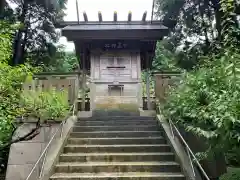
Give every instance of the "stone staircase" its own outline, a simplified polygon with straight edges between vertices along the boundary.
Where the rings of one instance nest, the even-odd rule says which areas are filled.
[[[133,117],[129,116],[117,117],[112,117],[95,117],[80,119],[78,121],[75,125],[64,148],[62,153],[59,158],[59,162],[55,166],[54,173],[50,178],[50,180],[109,180],[113,179],[124,180],[185,180],[185,176],[182,174],[180,165],[176,162],[174,153],[172,152],[172,148],[167,143],[163,131],[154,118],[137,116]]]

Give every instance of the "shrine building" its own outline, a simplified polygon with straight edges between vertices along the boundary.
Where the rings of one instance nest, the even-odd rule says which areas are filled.
[[[84,21],[72,22],[65,22],[61,23],[62,31],[62,35],[66,37],[68,41],[72,41],[74,42],[77,55],[80,60],[80,68],[85,74],[89,73],[90,79],[90,94],[91,110],[94,110],[98,104],[101,104],[107,101],[111,98],[120,103],[134,103],[140,108],[142,108],[142,91],[143,87],[141,73],[144,70],[149,70],[151,67],[153,58],[155,54],[156,42],[162,39],[168,32],[168,28],[164,26],[158,21],[147,21],[146,19],[147,13],[145,12],[140,21],[132,21],[132,15],[130,12],[124,21],[118,21],[117,13],[113,13],[113,21],[104,21],[101,13],[99,11],[98,16],[99,21],[88,21],[87,13],[83,13]],[[150,106],[149,81],[149,77],[147,74],[146,79],[148,106]]]

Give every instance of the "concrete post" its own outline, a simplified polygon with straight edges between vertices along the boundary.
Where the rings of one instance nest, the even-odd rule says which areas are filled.
[[[30,89],[33,91],[35,91],[35,89],[36,87],[35,88],[36,84],[35,86],[36,82],[35,84],[36,80],[34,77],[31,84],[32,88]]]

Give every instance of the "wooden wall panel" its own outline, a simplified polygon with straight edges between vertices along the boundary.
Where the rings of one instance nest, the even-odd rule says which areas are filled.
[[[135,53],[131,53],[131,69],[132,73],[131,71],[132,75],[132,79],[137,79],[138,77],[138,68],[137,55],[139,54]]]
[[[141,90],[141,86],[138,85],[141,80],[140,59],[140,52],[119,52],[115,53],[109,52],[102,52],[102,54],[97,57],[96,55],[92,56],[93,61],[92,66],[93,64],[92,70],[93,69],[91,77],[92,77],[95,89],[93,97],[94,106],[100,103],[109,103],[109,98],[117,103],[133,103],[139,106],[140,100],[138,100],[142,98]],[[124,91],[120,93],[115,93],[115,96],[109,94],[109,85],[113,85],[113,84],[117,85],[121,85]]]

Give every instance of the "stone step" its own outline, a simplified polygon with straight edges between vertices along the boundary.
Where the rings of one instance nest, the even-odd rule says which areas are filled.
[[[163,129],[153,117],[127,116],[110,116],[94,116],[90,118],[82,118],[77,121],[70,134],[66,144],[55,166],[55,174],[51,176],[50,180],[185,180],[185,178],[181,171],[180,165],[176,162],[175,155],[172,151],[172,147],[167,144],[167,140]]]
[[[59,161],[62,162],[87,162],[92,161],[96,162],[100,161],[111,162],[124,162],[128,161],[130,162],[135,161],[139,162],[144,161],[173,161],[175,160],[175,156],[174,153],[168,152],[170,153],[147,153],[142,152],[138,153],[69,153],[60,155],[60,157]]]
[[[174,162],[92,162],[76,163],[70,162],[72,163],[60,163],[56,165],[55,170],[56,173],[90,173],[95,172],[93,173],[106,172],[180,172],[181,170],[180,166],[178,163]]]
[[[148,121],[148,120],[152,121],[152,120],[156,121],[155,118],[156,117],[142,116],[116,116],[113,117],[109,116],[111,117],[107,116],[92,116],[94,117],[84,118],[79,118],[78,121],[87,121],[96,120],[94,121],[98,120],[105,121],[120,120],[125,120],[129,121],[140,120]]]
[[[70,137],[81,138],[98,138],[109,137],[107,138],[114,137],[151,137],[160,136],[164,135],[163,131],[94,131],[92,132],[72,132],[70,133]]]
[[[131,137],[113,138],[69,138],[68,140],[68,144],[76,144],[81,145],[85,144],[90,145],[96,145],[96,144],[100,145],[104,145],[121,144],[157,144],[161,144],[166,143],[166,141],[164,137],[160,136],[155,136],[157,137]]]
[[[134,109],[134,111],[120,110],[115,109],[117,110],[110,109],[102,110],[93,110],[92,114],[94,118],[95,117],[103,116],[112,117],[119,116],[123,117],[121,116],[128,117],[135,117],[140,115],[140,112],[138,110],[137,105]]]
[[[155,120],[150,121],[140,120],[129,121],[127,120],[120,120],[104,121],[105,120],[99,121],[101,120],[97,121],[93,121],[87,120],[89,121],[78,121],[74,124],[77,126],[116,126],[127,125],[131,126],[140,125],[158,125],[158,122]]]
[[[185,180],[185,178],[183,174],[179,173],[156,173],[138,172],[129,172],[125,173],[70,173],[72,174],[66,173],[57,173],[53,175],[50,179],[53,180]]]
[[[171,152],[171,148],[169,145],[165,144],[132,144],[130,145],[68,145],[64,147],[64,153],[96,153],[96,152],[100,153],[119,152],[134,152],[132,153],[139,152]]]
[[[127,125],[124,125],[120,126],[74,126],[73,128],[73,132],[81,132],[98,131],[157,131],[161,129],[158,125],[139,125],[133,126]]]

